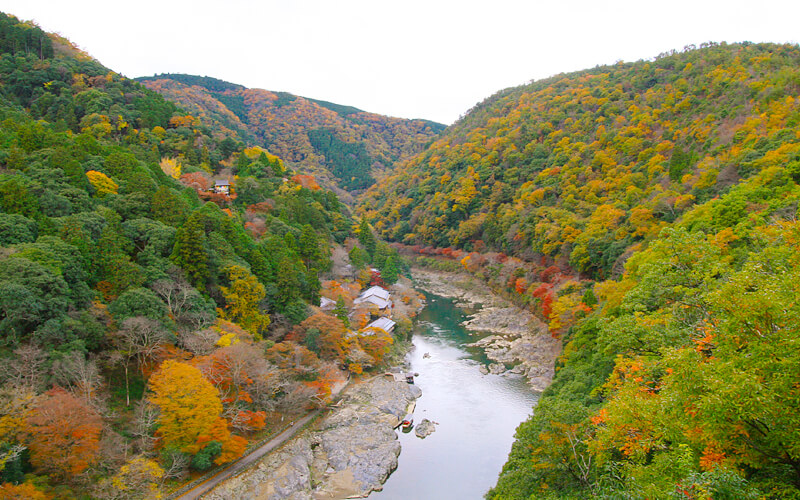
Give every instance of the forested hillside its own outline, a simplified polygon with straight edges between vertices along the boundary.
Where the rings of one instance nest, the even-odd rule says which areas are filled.
[[[282,159],[231,131],[220,134],[211,125],[138,83],[107,69],[65,40],[6,14],[0,16],[0,498],[160,498],[161,490],[241,455],[250,440],[257,440],[308,409],[325,403],[333,384],[350,371],[378,365],[394,341],[386,332],[351,333],[344,325],[348,311],[336,310],[343,319],[319,312],[320,275],[331,268],[331,247],[353,234],[353,222],[333,192],[321,189],[311,176],[296,174]],[[373,242],[367,250],[349,244],[360,258],[352,271],[370,277],[365,267],[375,254],[394,263],[391,252],[361,231],[361,240]],[[360,284],[342,283],[357,294]]]
[[[520,427],[511,456],[489,498],[800,498],[800,383],[796,366],[800,366],[798,212],[800,197],[800,49],[796,45],[710,44],[646,61],[618,64],[551,78],[500,92],[474,108],[422,154],[409,160],[365,195],[361,209],[379,233],[419,252],[460,258],[464,267],[547,319],[553,335],[563,338],[564,348],[554,381],[536,407],[534,416]]]
[[[286,161],[292,167],[316,175],[324,185],[340,187],[347,191],[360,191],[370,186],[387,172],[396,161],[421,151],[445,126],[428,121],[393,118],[362,111],[355,108],[297,96],[288,93],[246,88],[211,78],[188,75],[165,74],[138,80],[212,125],[219,135],[228,136],[234,132],[251,139]]]

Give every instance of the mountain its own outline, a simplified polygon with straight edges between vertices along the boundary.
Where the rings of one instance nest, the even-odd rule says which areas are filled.
[[[689,207],[722,194],[733,185],[769,165],[791,158],[794,153],[796,73],[800,55],[796,46],[722,44],[634,63],[620,64],[555,77],[500,92],[480,104],[450,128],[425,151],[402,164],[393,175],[370,190],[361,206],[385,237],[406,243],[470,249],[479,240],[489,248],[534,257],[543,256],[590,276],[603,277],[619,271],[628,249],[677,219]]]
[[[286,161],[292,168],[315,175],[327,186],[337,185],[347,191],[359,191],[368,187],[387,173],[395,162],[419,152],[444,129],[443,125],[428,121],[393,118],[367,112],[351,107],[293,95],[288,93],[247,88],[212,78],[178,74],[165,74],[152,77],[138,78],[140,82],[213,125],[219,135],[226,136],[233,132],[251,140]]]
[[[358,374],[379,364],[395,339],[387,334],[349,332],[338,318],[319,313],[308,318],[323,292],[320,279],[331,266],[331,247],[353,235],[350,213],[333,192],[322,189],[309,176],[298,175],[279,158],[231,130],[216,131],[216,124],[194,117],[173,102],[104,66],[61,37],[46,33],[34,24],[0,12],[0,498],[121,498],[157,498],[161,488],[177,489],[190,470],[203,471],[238,458],[250,440],[257,441],[308,408],[326,403],[331,385],[344,376],[345,356]],[[372,240],[371,250],[354,269],[369,280],[367,260],[397,273],[396,255],[384,244]],[[343,281],[334,299],[356,293],[361,287]]]
[[[422,261],[449,268],[456,265],[490,283],[495,290],[541,316],[564,345],[552,385],[543,394],[531,418],[520,426],[509,459],[488,498],[797,498],[800,494],[800,394],[796,366],[800,366],[800,251],[800,48],[796,45],[711,43],[643,61],[616,64],[558,76],[499,92],[472,109],[422,153],[407,160],[362,196],[359,209],[381,235],[408,251],[422,253]]]

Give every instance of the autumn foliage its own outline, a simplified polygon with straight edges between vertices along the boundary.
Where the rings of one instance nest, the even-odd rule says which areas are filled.
[[[62,389],[56,388],[44,394],[25,419],[24,432],[28,438],[28,444],[31,454],[31,462],[38,470],[62,479],[70,478],[86,470],[96,460],[102,428],[101,416],[91,407]]]

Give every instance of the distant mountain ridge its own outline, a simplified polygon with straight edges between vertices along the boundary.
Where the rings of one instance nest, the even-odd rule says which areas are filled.
[[[344,191],[357,192],[370,186],[378,179],[384,177],[395,162],[422,151],[446,126],[430,121],[395,118],[367,112],[354,107],[298,96],[288,93],[248,88],[211,77],[180,74],[162,74],[151,77],[140,77],[138,81],[211,124],[222,137],[237,135],[263,146],[286,161],[294,168],[314,174],[324,185],[341,187]]]

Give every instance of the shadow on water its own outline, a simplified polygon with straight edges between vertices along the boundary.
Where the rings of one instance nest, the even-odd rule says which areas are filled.
[[[479,365],[489,363],[482,351],[464,346],[480,338],[468,333],[460,324],[467,316],[448,299],[428,294],[428,307],[420,314],[413,340],[414,348],[408,356],[412,371],[419,372],[416,382],[424,394],[418,401],[414,415],[416,425],[424,418],[437,422],[436,431],[425,439],[417,438],[414,432],[398,434],[402,447],[398,468],[387,481],[382,492],[374,492],[369,498],[394,499],[480,499],[495,482],[510,449],[516,427],[529,416],[537,399],[524,380],[494,375],[481,375]]]

